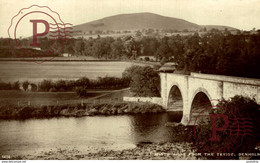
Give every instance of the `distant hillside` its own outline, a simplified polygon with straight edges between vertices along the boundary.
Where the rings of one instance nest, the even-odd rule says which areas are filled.
[[[73,31],[89,32],[90,31],[103,31],[112,30],[116,31],[129,30],[139,30],[151,28],[154,29],[170,29],[175,30],[182,31],[185,29],[190,30],[188,31],[198,30],[205,27],[209,30],[213,28],[217,28],[218,29],[223,30],[226,28],[230,30],[236,29],[234,28],[226,26],[210,25],[203,25],[203,26],[192,23],[185,20],[171,17],[167,17],[151,13],[135,13],[131,14],[123,14],[107,17],[94,21],[74,26]]]
[[[131,30],[146,29],[150,28],[157,29],[167,29],[182,30],[186,29],[191,30],[196,30],[202,28],[198,25],[187,21],[186,20],[169,17],[161,16],[156,14],[150,13],[136,13],[134,14],[124,14],[108,17],[94,21],[79,25],[73,27],[73,31],[78,31],[87,32],[91,30],[93,31],[100,30],[104,31],[107,30]]]
[[[204,27],[208,30],[210,30],[214,28],[217,29],[221,30],[225,30],[227,28],[229,30],[238,30],[235,28],[227,26],[213,25],[201,25],[202,28],[204,28]]]

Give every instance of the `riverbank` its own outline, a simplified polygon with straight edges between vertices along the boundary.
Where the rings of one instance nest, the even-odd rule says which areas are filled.
[[[85,116],[106,115],[115,115],[134,114],[157,113],[165,112],[165,109],[158,105],[149,103],[133,102],[112,102],[108,103],[102,102],[97,103],[85,103],[74,105],[64,105],[42,106],[22,106],[22,107],[10,105],[6,106],[0,106],[0,119],[17,119],[40,118],[46,118],[63,116],[68,117],[81,117]]]
[[[193,149],[191,144],[187,142],[167,142],[165,143],[140,144],[135,147],[136,148],[121,150],[108,150],[102,149],[96,152],[85,153],[75,148],[71,149],[55,149],[48,151],[44,151],[37,155],[25,155],[15,156],[10,159],[36,160],[65,160],[63,159],[72,160],[194,160],[198,159],[195,155],[194,149]]]

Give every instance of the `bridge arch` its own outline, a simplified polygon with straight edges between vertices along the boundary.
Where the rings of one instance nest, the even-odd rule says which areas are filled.
[[[212,99],[210,95],[206,89],[202,88],[198,88],[193,94],[192,99],[190,105],[190,119],[191,123],[195,122],[196,117],[197,119],[196,123],[200,122],[201,121],[208,121],[209,115],[209,110],[203,110],[211,106],[213,106]]]
[[[200,104],[209,103],[212,105],[213,105],[212,99],[213,100],[211,95],[209,93],[205,88],[199,87],[201,88],[196,89],[192,95],[191,100],[190,107],[192,110],[192,104],[193,106],[194,102],[200,102]],[[200,100],[201,101],[196,101],[196,100]]]
[[[178,122],[182,122],[181,121],[183,114],[183,95],[181,91],[180,86],[179,87],[178,83],[174,83],[176,84],[173,84],[169,92],[167,102],[167,109],[171,115],[171,117],[173,117],[172,121]]]

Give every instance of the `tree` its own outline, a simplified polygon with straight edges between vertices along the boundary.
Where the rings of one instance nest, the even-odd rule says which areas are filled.
[[[83,77],[81,78],[77,80],[76,79],[75,85],[81,87],[85,87],[89,86],[90,82],[90,81],[87,77]]]
[[[124,42],[124,43],[126,58],[128,58],[128,59],[132,57],[133,58],[135,59],[138,54],[139,54],[140,48],[140,43],[136,41],[132,37],[128,37]]]
[[[20,89],[20,83],[21,82],[17,81],[13,83],[11,87],[13,88],[11,89],[18,90]],[[28,86],[27,85],[27,87],[28,87]]]
[[[58,80],[55,84],[55,89],[58,91],[65,91],[67,88],[68,90],[67,86],[66,81],[62,80]]]
[[[125,53],[124,46],[122,41],[121,38],[119,38],[111,44],[111,58],[118,59],[123,58],[121,57],[125,55]]]
[[[111,53],[111,43],[115,40],[111,37],[108,37],[104,38],[97,38],[93,44],[92,49],[93,56],[99,58],[109,58],[109,56]]]
[[[77,53],[75,54],[82,55],[83,55],[83,53],[85,49],[85,43],[83,39],[80,39],[75,42],[74,51]]]
[[[156,53],[155,54],[156,58],[160,60],[164,57],[167,59],[168,59],[172,56],[173,56],[170,48],[168,44],[168,38],[166,37],[162,38],[160,41],[160,45],[157,49]]]
[[[22,84],[23,89],[26,91],[27,90],[30,83],[28,81],[24,81]]]
[[[156,38],[150,37],[144,37],[141,39],[142,49],[141,51],[142,55],[149,56],[154,56],[156,51],[159,46],[159,43]]]
[[[160,95],[160,78],[158,74],[154,69],[149,66],[144,67],[140,66],[133,66],[131,67],[126,69],[123,74],[123,78],[130,79],[130,89],[134,94],[135,96],[154,97],[159,97]]]

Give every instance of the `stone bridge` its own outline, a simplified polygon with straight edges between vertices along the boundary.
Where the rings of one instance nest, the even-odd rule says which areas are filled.
[[[213,100],[225,98],[223,99],[227,99],[236,95],[240,95],[256,99],[256,103],[260,103],[260,79],[253,79],[236,77],[217,75],[213,75],[196,73],[192,73],[189,75],[185,75],[170,73],[160,73],[161,83],[161,98],[163,107],[164,107],[171,111],[178,111],[182,112],[181,123],[185,125],[188,123],[190,116],[192,105],[202,102],[207,101],[213,106],[218,102]]]

